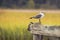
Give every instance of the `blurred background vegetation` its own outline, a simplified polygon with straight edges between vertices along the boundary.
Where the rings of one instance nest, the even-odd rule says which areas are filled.
[[[0,7],[3,8],[11,8],[15,9],[13,8],[20,9],[40,9],[38,8],[45,9],[60,9],[60,0],[0,0]]]
[[[11,9],[60,9],[60,0],[0,0],[0,40],[32,40],[33,37],[32,37],[32,34],[27,30],[28,25],[30,21],[32,21],[32,20],[29,20],[30,17],[37,14],[36,13],[39,13],[32,10],[31,10],[31,12],[29,10],[27,10],[27,12],[25,12],[25,10],[23,10],[22,12],[20,10],[11,10]],[[44,24],[47,24],[47,23],[52,25],[52,24],[55,24],[56,25],[56,24],[59,24],[60,25],[60,14],[59,15],[60,11],[58,13],[56,12],[53,13],[53,14],[50,14],[50,12],[46,16],[43,21],[42,21]],[[35,22],[36,21],[37,22],[38,20],[33,20]],[[10,9],[10,10],[6,10],[6,9]],[[1,8],[3,8],[2,10]],[[38,11],[38,10],[37,10]],[[40,10],[39,10],[40,11]],[[52,12],[51,12],[52,13]],[[48,16],[48,17],[47,17]],[[47,19],[48,19],[48,20]]]

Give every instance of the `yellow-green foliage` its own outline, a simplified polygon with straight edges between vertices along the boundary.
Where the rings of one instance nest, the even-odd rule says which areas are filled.
[[[32,22],[30,21],[34,22],[38,22],[38,19],[34,19],[30,20],[29,18],[32,16],[34,16],[40,12],[27,12],[21,11],[23,12],[19,11],[21,12],[17,11],[4,11],[0,13],[0,26],[2,26],[6,28],[9,27],[13,27],[13,29],[15,25],[16,26],[20,27],[22,24],[23,26],[26,25],[27,26],[29,22]],[[46,11],[45,16],[42,20],[41,18],[42,24],[53,25],[59,25],[60,23],[60,13],[54,13],[56,12],[52,13],[53,12],[49,13],[47,13]]]
[[[16,35],[20,35],[20,37],[21,39],[20,40],[24,40],[24,38],[23,37],[26,37],[26,40],[28,40],[31,39],[31,37],[28,31],[26,30],[28,26],[28,24],[32,21],[32,22],[38,22],[38,19],[33,19],[31,20],[31,19],[29,19],[31,16],[34,16],[40,12],[31,12],[29,11],[29,12],[27,11],[26,13],[25,11],[13,11],[13,10],[11,11],[10,10],[2,11],[0,12],[0,26],[2,30],[4,30],[2,31],[3,34],[3,31],[6,31],[6,34],[3,35],[5,35],[8,34],[9,39],[10,38],[10,34],[12,38],[12,35],[14,35],[14,38]],[[52,12],[47,12],[45,13],[45,17],[41,19],[41,21],[43,25],[60,25],[60,12],[57,13],[57,12],[52,13]],[[12,40],[14,40],[13,38]],[[24,36],[24,35],[26,35]],[[1,33],[1,32],[0,33]],[[2,34],[1,34],[2,35]],[[18,36],[19,37],[19,36]],[[30,36],[30,37],[29,36]]]

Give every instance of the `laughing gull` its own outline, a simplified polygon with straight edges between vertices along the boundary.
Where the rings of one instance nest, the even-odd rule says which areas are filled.
[[[30,19],[34,18],[35,19],[39,19],[39,21],[41,24],[41,20],[40,19],[44,17],[44,15],[45,17],[44,12],[41,12],[35,16],[31,17],[30,18]]]

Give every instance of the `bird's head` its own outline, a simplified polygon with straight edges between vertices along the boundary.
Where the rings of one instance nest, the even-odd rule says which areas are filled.
[[[44,14],[44,12],[40,12],[39,14]]]
[[[39,14],[44,15],[45,13],[44,12],[40,12]]]
[[[45,13],[43,12],[38,13],[43,16],[45,16]]]

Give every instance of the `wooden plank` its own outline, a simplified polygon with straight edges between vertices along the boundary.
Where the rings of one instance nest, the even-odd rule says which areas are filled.
[[[33,23],[35,24],[31,25],[30,29],[32,30],[30,31],[32,34],[36,34],[49,36],[53,36],[60,37],[60,26],[45,26],[38,23]]]
[[[35,34],[34,36],[33,34],[33,40],[60,40],[60,37],[48,36],[44,36]]]
[[[49,40],[60,40],[59,37],[49,36]]]
[[[47,38],[47,40],[60,40],[60,26],[45,26],[38,23],[33,23],[35,24],[30,25],[30,30],[32,31],[30,31],[33,35],[33,40],[45,40]],[[46,38],[44,38],[45,36]],[[43,36],[42,37],[42,35],[43,35]]]

